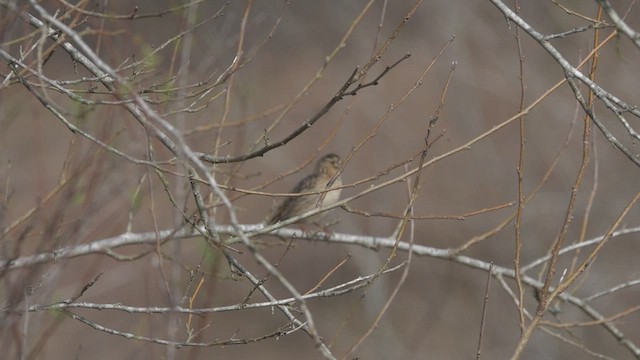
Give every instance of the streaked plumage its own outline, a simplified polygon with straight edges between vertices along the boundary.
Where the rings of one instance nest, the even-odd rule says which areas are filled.
[[[302,214],[315,208],[320,197],[324,194],[324,198],[320,206],[325,206],[338,202],[341,190],[336,190],[321,194],[317,194],[294,197],[288,197],[277,204],[265,222],[266,225],[271,225],[276,223]],[[319,191],[325,190],[328,183],[337,172],[341,165],[341,161],[339,156],[335,154],[327,154],[318,160],[314,172],[299,182],[290,193],[301,193]],[[300,221],[302,223],[317,222],[327,213],[325,212]],[[342,185],[341,177],[337,177],[332,186],[333,187],[338,187]]]

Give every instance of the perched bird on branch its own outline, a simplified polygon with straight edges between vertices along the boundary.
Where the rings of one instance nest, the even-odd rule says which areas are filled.
[[[327,192],[323,192],[331,179],[335,176],[341,165],[341,160],[339,156],[335,154],[327,154],[318,160],[314,172],[303,179],[295,186],[291,193],[301,193],[318,192],[317,194],[313,194],[294,197],[288,197],[276,204],[271,213],[267,218],[265,224],[270,225],[298,216],[316,208],[333,204],[339,200],[341,190],[340,189]],[[300,221],[298,223],[316,223],[326,215],[326,211]],[[338,187],[342,185],[341,177],[338,176],[331,187]],[[322,202],[318,205],[318,201],[322,197]]]

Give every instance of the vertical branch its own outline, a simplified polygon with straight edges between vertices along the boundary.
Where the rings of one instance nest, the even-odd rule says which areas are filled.
[[[481,319],[481,323],[479,335],[477,351],[476,356],[476,360],[479,360],[481,355],[481,348],[483,335],[486,319],[487,306],[489,298],[489,293],[491,280],[494,263],[491,261],[487,275],[487,279],[485,289],[482,314]],[[519,309],[523,307],[519,304]]]
[[[533,320],[522,334],[520,340],[517,345],[512,358],[517,360],[522,353],[531,336],[537,327],[553,298],[549,296],[550,287],[557,269],[556,268],[560,250],[567,236],[568,230],[574,216],[575,207],[577,196],[582,184],[590,159],[591,121],[588,115],[584,121],[581,164],[572,187],[569,200],[560,232],[550,251],[551,256],[545,278],[543,287],[537,292],[538,304]],[[573,80],[567,71],[566,76],[570,85],[573,84]],[[553,294],[558,294],[558,288]]]
[[[214,147],[214,155],[217,156],[220,148],[223,130],[229,114],[231,106],[231,95],[233,91],[234,82],[236,71],[242,63],[244,51],[244,42],[246,34],[246,28],[247,22],[252,6],[253,2],[252,0],[248,0],[241,22],[238,43],[235,57],[232,64],[229,77],[227,80],[227,84],[225,93],[224,106],[222,117],[220,121],[220,129],[218,130]]]
[[[515,255],[514,260],[515,278],[517,287],[518,295],[519,324],[521,333],[525,330],[524,304],[524,290],[522,285],[521,272],[521,235],[522,217],[525,205],[524,184],[524,168],[525,164],[524,160],[525,154],[525,113],[519,119],[519,155],[517,171],[518,193],[518,204],[515,219]],[[519,27],[515,27],[515,36],[518,53],[519,74],[520,84],[520,95],[519,112],[522,112],[525,106],[525,102],[526,88],[524,74],[524,58],[520,36]],[[519,1],[515,0],[515,9],[517,15],[520,10]]]
[[[188,31],[184,36],[183,40],[176,43],[176,47],[175,54],[180,48],[180,55],[177,85],[179,89],[178,94],[179,98],[184,98],[188,92],[185,89],[188,83],[191,74],[190,69],[194,35],[192,31]],[[180,211],[174,216],[174,226],[176,227],[185,222],[181,212],[186,212],[188,204],[187,181],[186,177],[181,176],[176,178],[173,187],[176,199],[181,203]],[[174,294],[172,301],[178,301],[179,297],[177,294],[179,291],[178,284],[180,284],[181,275],[180,268],[172,265],[170,274],[170,283],[171,289]],[[185,16],[186,18],[184,25],[185,30],[193,27],[198,13],[198,4],[194,4],[187,9]],[[173,340],[177,339],[178,325],[179,318],[173,315],[170,323],[174,325],[168,328],[168,337]],[[183,132],[185,126],[185,120],[186,114],[182,112],[177,114],[175,121],[176,128]],[[183,252],[182,242],[174,242],[171,246],[172,255],[179,259]],[[166,352],[166,357],[173,360],[176,356],[176,349],[173,347],[167,347]],[[168,75],[172,77],[175,61],[172,60]],[[163,270],[163,263],[164,259],[161,257],[157,260],[161,270]],[[186,101],[178,101],[178,107],[183,107]]]
[[[596,158],[594,166],[594,183],[588,199],[587,207],[586,207],[581,227],[581,233],[577,243],[584,241],[586,234],[590,216],[590,211],[597,191],[598,175],[598,163]],[[600,52],[595,52],[592,58],[589,74],[589,78],[593,81],[595,80],[599,57]],[[596,28],[594,31],[594,36],[593,40],[595,49],[600,45],[600,29]],[[589,89],[588,106],[593,109],[596,96],[592,89]],[[573,273],[577,258],[580,253],[579,248],[576,253],[569,272]],[[601,21],[604,11],[603,7],[599,6],[596,20]],[[585,121],[589,121],[589,114],[585,114]],[[595,142],[594,145],[594,154],[595,152]]]

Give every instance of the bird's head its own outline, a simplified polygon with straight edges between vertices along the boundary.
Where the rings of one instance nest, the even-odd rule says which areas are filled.
[[[321,157],[318,161],[316,165],[316,172],[327,175],[332,176],[337,172],[341,165],[341,160],[339,156],[335,154],[328,154]]]

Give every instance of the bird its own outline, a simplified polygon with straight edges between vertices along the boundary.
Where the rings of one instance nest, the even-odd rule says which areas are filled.
[[[292,189],[291,193],[321,192],[317,194],[306,195],[294,197],[288,197],[281,201],[276,203],[266,220],[264,225],[270,225],[298,216],[316,208],[316,206],[327,206],[335,203],[339,200],[341,189],[330,191],[325,193],[320,191],[326,190],[326,186],[337,173],[341,166],[341,160],[338,155],[331,153],[324,156],[317,161],[314,171],[309,175],[303,179]],[[326,211],[308,218],[299,221],[299,223],[316,223],[326,215]],[[333,187],[338,187],[342,185],[341,177],[339,175],[333,183]],[[318,200],[323,197],[322,203],[318,204]]]

